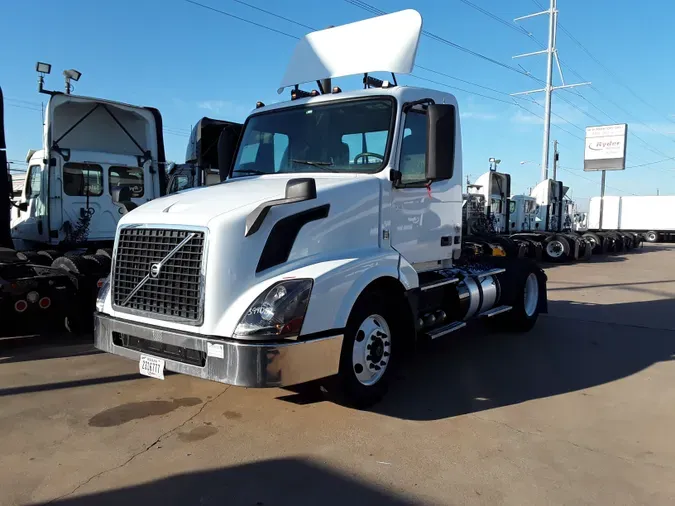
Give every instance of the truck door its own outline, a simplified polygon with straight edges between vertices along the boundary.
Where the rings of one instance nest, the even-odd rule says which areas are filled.
[[[411,109],[406,115],[398,169],[402,175],[401,184],[392,190],[391,231],[391,244],[403,257],[421,271],[427,267],[421,264],[452,258],[453,249],[460,248],[462,209],[461,185],[454,183],[455,179],[435,182],[427,189],[425,178],[425,171],[427,136],[426,110]]]
[[[172,194],[195,186],[195,170],[192,166],[185,164],[187,165],[178,166],[172,174],[171,174],[167,188],[167,194]]]
[[[48,231],[47,216],[47,194],[46,169],[40,164],[29,165],[24,184],[23,196],[18,204],[25,209],[13,208],[11,225],[13,238],[33,242],[47,242]]]
[[[62,218],[67,241],[77,243],[89,240],[101,239],[102,231],[104,225],[101,220],[105,220],[103,201],[107,200],[112,204],[110,197],[104,195],[103,169],[100,165],[93,163],[67,162],[63,165],[62,180]],[[112,238],[119,217],[117,217],[112,224]],[[111,221],[112,217],[108,216],[106,220]]]

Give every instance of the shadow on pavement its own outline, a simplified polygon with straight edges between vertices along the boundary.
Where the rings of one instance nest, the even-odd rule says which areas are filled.
[[[555,301],[549,301],[550,316],[542,316],[534,329],[526,334],[489,333],[478,324],[456,333],[452,339],[431,343],[419,352],[402,370],[400,380],[394,382],[386,398],[373,408],[374,412],[402,419],[419,420],[433,420],[457,416],[602,385],[634,374],[658,362],[672,360],[675,356],[675,327],[671,323],[670,330],[643,328],[610,323],[633,317],[639,322],[675,314],[675,299],[601,306]]]
[[[93,340],[91,336],[83,336],[42,335],[38,336],[19,338],[9,338],[0,340],[0,365],[19,362],[92,355],[102,353],[93,346]]]
[[[258,506],[287,505],[330,506],[386,505],[399,506],[425,503],[395,495],[379,487],[356,479],[321,464],[304,459],[286,458],[257,462],[200,472],[181,474],[139,485],[71,498],[58,499],[48,503],[61,506],[108,505],[197,505]]]
[[[111,376],[89,378],[60,382],[12,387],[0,389],[0,397],[23,394],[58,390],[86,386],[96,385],[126,381],[147,378],[137,373],[126,374]]]

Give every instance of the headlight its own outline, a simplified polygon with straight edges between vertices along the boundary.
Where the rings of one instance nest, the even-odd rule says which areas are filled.
[[[104,279],[99,279],[98,282],[99,290],[96,301],[96,309],[98,312],[102,312],[104,307],[104,302],[110,290],[110,280],[109,276]]]
[[[253,303],[239,322],[234,333],[234,337],[259,338],[286,338],[298,336],[303,323],[313,283],[312,279],[303,279],[299,280],[286,280],[278,283],[265,290]]]

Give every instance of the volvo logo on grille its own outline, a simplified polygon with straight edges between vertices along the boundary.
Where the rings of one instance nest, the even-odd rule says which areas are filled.
[[[161,271],[161,265],[160,263],[156,263],[151,265],[150,270],[150,276],[153,278],[157,278],[159,275]]]

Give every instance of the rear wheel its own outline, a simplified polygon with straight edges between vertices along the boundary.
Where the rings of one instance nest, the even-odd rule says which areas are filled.
[[[645,234],[644,235],[645,241],[651,243],[655,243],[659,241],[659,235],[657,232],[653,231],[649,231]]]
[[[99,268],[97,274],[104,275],[109,275],[111,268],[111,261],[110,257],[104,255],[98,254],[93,255],[85,255],[83,258],[87,259],[96,263]]]
[[[112,248],[101,248],[96,251],[97,256],[98,255],[102,255],[106,256],[111,259],[112,259],[112,256],[113,252]]]
[[[22,251],[17,253],[17,257],[28,262],[32,264],[45,266],[49,266],[51,264],[51,260],[45,256],[41,255],[34,251]]]
[[[38,255],[41,255],[45,257],[49,260],[50,264],[56,259],[60,257],[61,255],[58,251],[54,250],[42,250],[37,252]]]
[[[540,310],[540,286],[537,274],[530,269],[519,273],[519,278],[515,284],[516,291],[511,310],[496,317],[493,326],[512,332],[526,332],[532,329],[536,323]]]
[[[397,334],[401,327],[397,323],[395,303],[385,294],[377,292],[360,297],[351,312],[345,334],[342,348],[338,381],[339,394],[344,402],[358,408],[367,408],[381,400],[387,391],[394,364],[398,343]]]
[[[594,254],[605,253],[606,251],[606,244],[604,244],[600,236],[592,232],[586,232],[581,236],[591,243],[592,249]]]
[[[545,241],[545,249],[544,249],[547,259],[555,262],[559,262],[563,261],[569,256],[570,246],[567,240],[561,236],[554,236]]]

